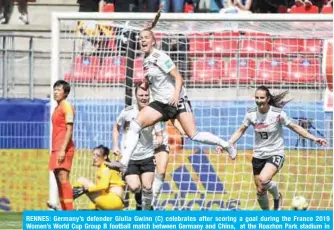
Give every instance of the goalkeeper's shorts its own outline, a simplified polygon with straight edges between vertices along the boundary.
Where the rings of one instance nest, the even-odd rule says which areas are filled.
[[[96,208],[96,209],[103,210],[123,210],[124,206],[123,200],[117,195],[113,193],[106,193],[108,194],[104,194],[97,197],[94,201]]]
[[[49,170],[53,171],[56,169],[64,169],[68,171],[71,171],[72,162],[74,154],[74,148],[73,150],[69,150],[66,152],[64,161],[60,164],[58,162],[58,156],[57,151],[52,151],[49,158]]]

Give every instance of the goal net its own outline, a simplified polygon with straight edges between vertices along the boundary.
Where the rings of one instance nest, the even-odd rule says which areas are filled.
[[[332,41],[333,29],[332,15],[246,15],[196,14],[163,14],[154,31],[157,41],[156,47],[166,51],[174,61],[182,74],[187,91],[192,104],[198,130],[210,131],[227,140],[242,122],[247,109],[255,106],[253,99],[256,87],[266,85],[273,93],[288,90],[293,100],[283,108],[293,121],[306,129],[314,135],[327,138],[330,145],[326,148],[319,147],[284,128],[286,158],[282,170],[274,177],[284,198],[284,209],[290,209],[292,196],[305,196],[310,204],[310,209],[332,209],[333,203],[333,134],[332,112],[326,113],[323,104],[324,93],[327,88],[326,72],[327,44]],[[132,103],[134,82],[139,81],[143,78],[142,57],[138,44],[138,32],[154,18],[154,14],[93,14],[73,13],[71,14],[55,14],[53,18],[52,83],[60,78],[69,81],[72,87],[70,98],[76,109],[76,117],[74,127],[76,150],[71,176],[72,181],[79,177],[83,176],[95,181],[95,170],[92,166],[92,148],[100,144],[112,147],[112,128],[117,116],[124,107]],[[251,127],[237,143],[238,155],[236,161],[231,161],[227,154],[217,155],[214,147],[195,143],[187,138],[182,138],[172,127],[167,126],[172,150],[169,156],[169,164],[163,189],[159,198],[155,204],[155,209],[168,210],[203,210],[230,209],[257,210],[256,189],[253,181],[251,160],[254,140],[254,131]],[[89,200],[81,198],[76,201],[76,208],[86,208]],[[132,195],[126,195],[126,206],[130,209],[134,208],[134,202]]]

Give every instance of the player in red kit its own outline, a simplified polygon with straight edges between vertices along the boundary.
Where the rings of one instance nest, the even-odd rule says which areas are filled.
[[[70,91],[70,85],[66,81],[58,80],[53,87],[54,98],[57,103],[57,106],[52,115],[52,150],[49,161],[49,170],[53,171],[57,182],[60,203],[62,210],[73,210],[73,194],[72,187],[69,180],[69,176],[71,169],[75,148],[73,140],[74,108],[66,99]],[[48,203],[49,208],[57,209],[56,204]]]

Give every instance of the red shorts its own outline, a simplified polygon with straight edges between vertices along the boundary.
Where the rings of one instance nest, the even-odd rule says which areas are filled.
[[[50,171],[54,171],[56,169],[66,169],[67,171],[71,171],[72,162],[74,154],[74,150],[68,150],[65,155],[65,159],[60,165],[58,162],[58,151],[52,151],[52,152],[49,158],[49,169]]]

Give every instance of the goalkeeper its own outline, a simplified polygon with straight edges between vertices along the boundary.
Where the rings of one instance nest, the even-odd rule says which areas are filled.
[[[159,122],[154,126],[147,127],[141,131],[138,143],[130,159],[129,166],[125,174],[125,178],[130,190],[134,193],[137,204],[137,210],[148,210],[152,209],[153,192],[152,187],[155,174],[155,166],[154,159],[155,147],[157,146],[161,147],[159,151],[168,151],[168,147],[163,147],[163,129],[161,123]],[[138,83],[135,89],[136,104],[128,107],[123,110],[118,117],[113,130],[113,152],[117,155],[122,154],[126,146],[124,144],[129,137],[128,134],[128,130],[130,122],[135,119],[141,110],[148,105],[150,97],[148,87],[146,83]],[[121,150],[120,152],[118,146],[120,131],[123,126],[123,133]],[[156,146],[154,146],[154,132],[156,136]],[[114,166],[108,164],[112,167]]]
[[[96,185],[87,179],[82,177],[78,179],[79,186],[74,186],[73,191],[73,198],[75,199],[82,195],[82,194],[86,194],[93,203],[89,209],[102,210],[122,210],[124,206],[123,203],[124,188],[125,184],[121,177],[119,172],[114,170],[109,169],[104,163],[106,162],[110,162],[109,157],[110,152],[108,148],[102,145],[100,145],[94,148],[93,155],[93,165],[98,167]]]

